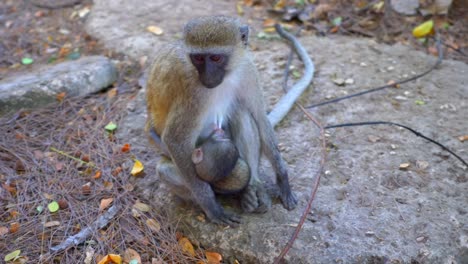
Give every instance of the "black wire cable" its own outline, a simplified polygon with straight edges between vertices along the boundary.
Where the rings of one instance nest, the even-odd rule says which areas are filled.
[[[343,127],[359,126],[368,125],[378,125],[382,124],[389,125],[393,125],[399,127],[404,128],[410,131],[417,136],[425,139],[432,143],[436,144],[444,150],[448,152],[459,160],[466,166],[468,167],[468,163],[462,158],[458,155],[449,149],[449,148],[438,142],[407,126],[400,124],[392,122],[382,121],[370,121],[366,122],[346,123],[345,124],[329,125],[324,128],[327,129]]]
[[[318,103],[305,107],[307,109],[309,109],[328,104],[337,102],[366,94],[379,91],[388,88],[415,80],[424,76],[431,72],[441,64],[443,57],[443,53],[441,45],[441,40],[439,36],[437,34],[436,40],[437,42],[438,58],[436,62],[431,68],[424,72],[415,76],[396,82],[392,84],[389,84],[375,88],[374,88],[346,96],[337,98],[331,100]]]

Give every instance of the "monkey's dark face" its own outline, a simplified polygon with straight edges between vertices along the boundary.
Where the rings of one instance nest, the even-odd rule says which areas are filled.
[[[210,88],[214,88],[222,83],[224,76],[226,72],[226,65],[228,64],[229,56],[225,54],[199,53],[190,54],[190,58],[192,63],[196,68],[198,72],[200,81],[205,87]]]

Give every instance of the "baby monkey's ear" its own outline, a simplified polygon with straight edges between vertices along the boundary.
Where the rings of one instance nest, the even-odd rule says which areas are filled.
[[[191,157],[192,161],[195,164],[199,164],[202,160],[203,162],[203,152],[201,148],[196,148],[193,152]]]

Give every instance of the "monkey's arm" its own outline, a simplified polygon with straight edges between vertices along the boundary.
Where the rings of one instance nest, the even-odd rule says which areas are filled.
[[[214,192],[209,184],[198,177],[196,173],[195,166],[191,160],[191,156],[195,146],[195,142],[201,131],[196,124],[200,120],[194,120],[185,113],[181,113],[178,109],[173,109],[168,120],[179,120],[185,118],[184,122],[168,122],[168,126],[164,130],[162,137],[163,143],[167,146],[169,154],[179,171],[184,180],[184,183],[191,192],[191,196],[196,203],[201,207],[211,221],[218,224],[226,224],[232,226],[237,226],[240,222],[240,218],[233,214],[226,213],[221,206],[216,201]]]
[[[153,127],[150,127],[149,130],[149,134],[151,138],[159,150],[161,150],[165,156],[170,157],[170,155],[166,145],[164,144],[159,136]]]

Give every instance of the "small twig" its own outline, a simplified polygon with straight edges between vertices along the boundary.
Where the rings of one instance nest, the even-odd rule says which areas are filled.
[[[79,4],[84,0],[71,0],[73,1],[62,3],[51,4],[41,3],[37,3],[37,1],[31,1],[31,4],[35,6],[40,8],[51,9],[59,9],[63,8],[72,7],[75,5]]]
[[[50,248],[51,250],[55,252],[67,249],[69,247],[78,245],[82,243],[94,232],[108,225],[111,220],[115,217],[117,213],[120,209],[120,206],[114,205],[109,208],[109,210],[97,218],[97,220],[87,227],[83,229],[75,235],[69,237],[64,241],[58,245]]]
[[[437,42],[438,58],[436,62],[431,68],[424,72],[412,77],[399,81],[395,83],[389,84],[375,88],[374,88],[353,94],[346,96],[340,97],[330,100],[310,105],[311,106],[304,107],[308,109],[309,109],[324,105],[338,102],[343,100],[348,99],[366,94],[379,91],[388,88],[415,80],[420,78],[426,75],[432,71],[440,65],[442,61],[443,57],[443,52],[441,46],[441,41],[439,36],[437,36]]]
[[[78,162],[80,162],[80,166],[82,164],[86,164],[86,165],[91,167],[96,168],[96,165],[90,162],[87,162],[80,159],[72,156],[64,152],[53,147],[52,147],[49,149],[57,153],[74,160]]]
[[[466,166],[468,167],[468,163],[462,158],[447,147],[433,139],[432,139],[413,129],[407,126],[400,124],[392,122],[382,121],[367,121],[367,122],[345,123],[346,124],[330,125],[326,126],[325,129],[344,127],[358,126],[369,125],[381,125],[379,124],[391,125],[403,128],[408,130],[414,134],[419,137],[421,137],[436,145],[440,147],[444,150],[448,152],[455,157],[460,161]]]
[[[315,119],[300,103],[294,102],[314,124],[320,129],[321,149],[321,154],[320,165],[315,175],[315,181],[306,207],[303,211],[303,213],[297,225],[293,234],[287,243],[283,248],[279,256],[275,260],[274,264],[279,264],[280,262],[288,252],[291,248],[294,242],[297,238],[308,215],[311,209],[312,203],[315,197],[320,181],[323,170],[326,160],[326,143],[324,135],[324,129],[320,122]],[[287,80],[289,71],[289,67],[286,67],[284,76],[283,89],[285,91],[287,91]],[[309,81],[312,81],[314,66],[312,61],[306,53],[305,57],[308,58],[308,70],[312,69],[312,76]],[[291,47],[291,50],[288,61],[289,65],[294,51]],[[303,60],[304,56],[298,56]],[[278,33],[282,33],[277,28]]]

